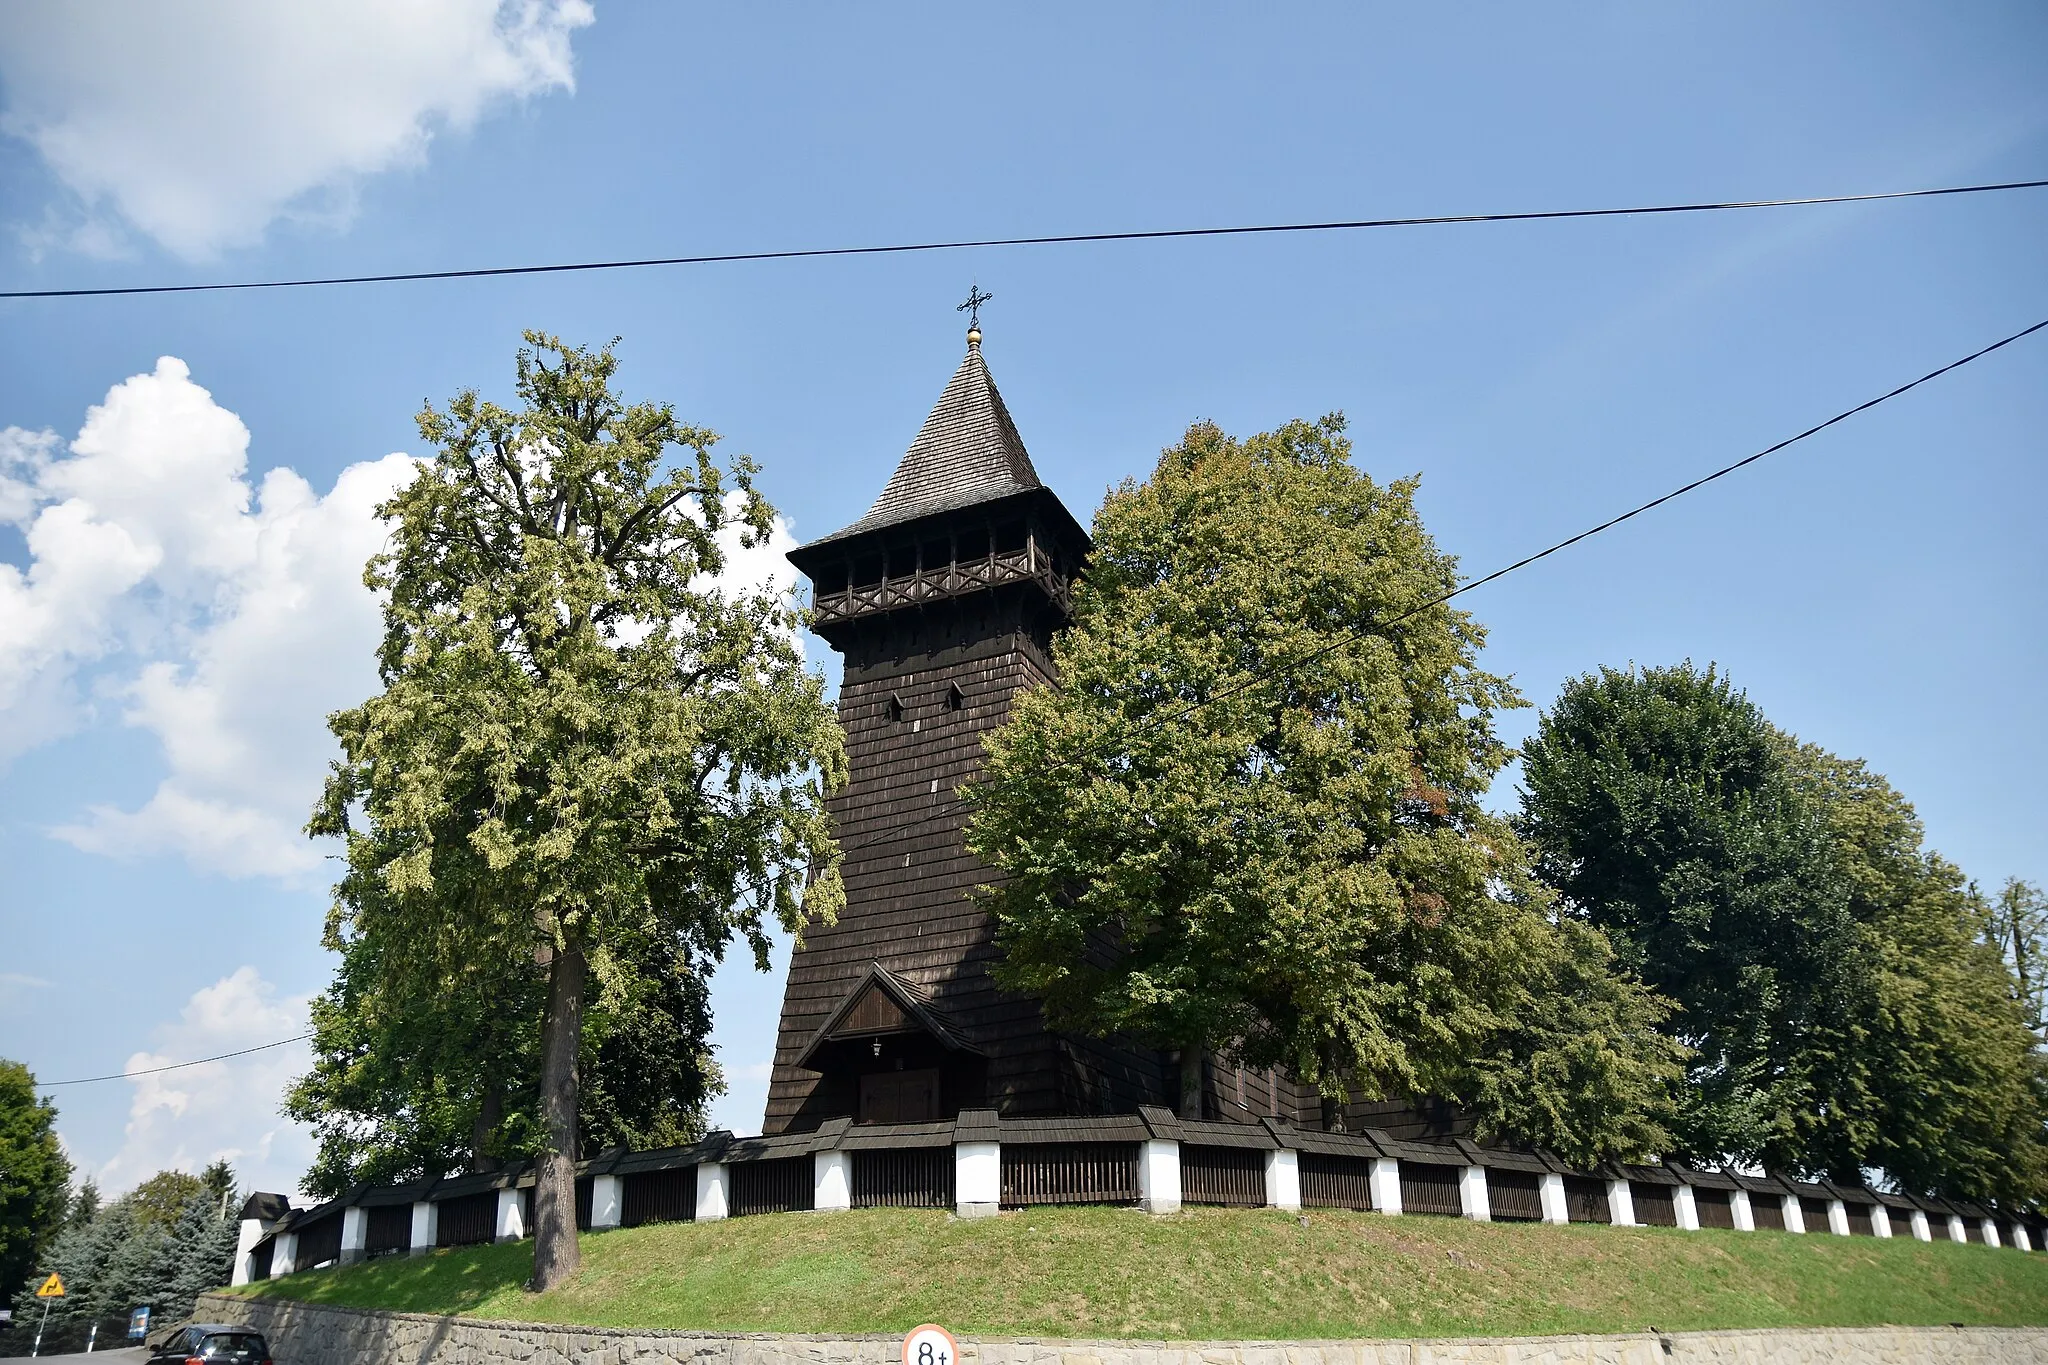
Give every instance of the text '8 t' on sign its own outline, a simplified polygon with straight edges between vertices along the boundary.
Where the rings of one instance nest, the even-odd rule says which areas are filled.
[[[946,1329],[934,1324],[924,1324],[913,1329],[905,1336],[903,1344],[903,1365],[957,1365],[958,1350],[954,1339]]]

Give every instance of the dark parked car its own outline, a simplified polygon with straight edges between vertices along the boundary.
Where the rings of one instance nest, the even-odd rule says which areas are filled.
[[[194,1361],[219,1362],[223,1365],[272,1365],[269,1347],[261,1335],[244,1327],[227,1324],[187,1323],[173,1328],[156,1340],[149,1351],[152,1363]]]

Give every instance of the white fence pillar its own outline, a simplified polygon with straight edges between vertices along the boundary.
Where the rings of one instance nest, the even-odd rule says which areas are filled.
[[[956,1177],[956,1214],[961,1218],[992,1216],[1000,1210],[1001,1184],[1001,1143],[991,1141],[971,1141],[955,1143]]]
[[[2021,1224],[2015,1223],[2011,1226],[2012,1241],[2015,1248],[2024,1251],[2032,1251],[2031,1237],[2025,1226]]]
[[[1607,1182],[1607,1193],[1611,1225],[1618,1226],[1636,1226],[1631,1188],[1627,1179],[1612,1179]]]
[[[1845,1201],[1832,1197],[1827,1200],[1827,1219],[1829,1231],[1837,1236],[1850,1236],[1851,1232]]]
[[[1298,1210],[1301,1206],[1298,1153],[1288,1149],[1276,1149],[1265,1152],[1265,1177],[1266,1199],[1269,1207]]]
[[[1958,1215],[1950,1214],[1947,1219],[1948,1233],[1951,1241],[1957,1243],[1966,1243],[1968,1238],[1966,1226],[1962,1218]]]
[[[1803,1207],[1798,1196],[1794,1194],[1787,1194],[1782,1197],[1781,1206],[1785,1230],[1789,1232],[1802,1234],[1806,1232],[1806,1228]]]
[[[238,1286],[250,1283],[253,1278],[253,1248],[263,1235],[263,1224],[261,1220],[251,1218],[240,1221],[237,1247],[231,1275],[231,1285]]]
[[[1679,1229],[1696,1231],[1700,1228],[1695,1191],[1690,1185],[1680,1184],[1674,1188],[1673,1197],[1676,1224]]]
[[[294,1272],[298,1238],[296,1232],[284,1232],[275,1238],[272,1265],[272,1277],[288,1275]],[[1960,1220],[1952,1220],[1959,1226]]]
[[[1460,1169],[1460,1200],[1462,1216],[1472,1221],[1491,1222],[1489,1191],[1484,1167],[1467,1165]]]
[[[1754,1213],[1748,1190],[1738,1188],[1730,1193],[1731,1218],[1735,1229],[1739,1231],[1751,1232],[1755,1230]]]
[[[1180,1144],[1175,1140],[1150,1139],[1141,1144],[1139,1159],[1139,1189],[1141,1205],[1147,1213],[1162,1214],[1178,1211],[1182,1205],[1183,1193],[1181,1175]]]
[[[1402,1198],[1398,1160],[1391,1158],[1380,1157],[1372,1159],[1369,1179],[1372,1204],[1375,1211],[1391,1215],[1400,1215],[1402,1211]]]
[[[420,1257],[436,1247],[438,1240],[438,1206],[433,1202],[422,1201],[413,1203],[411,1211],[411,1226],[408,1255]]]
[[[851,1209],[851,1153],[839,1150],[814,1152],[814,1211],[841,1211]]]
[[[520,1241],[527,1233],[524,1203],[519,1189],[514,1186],[497,1190],[496,1214],[493,1239],[498,1242]]]
[[[1995,1221],[1987,1218],[1980,1221],[1980,1227],[1984,1244],[1989,1247],[1997,1247],[2001,1245],[2001,1239]]]
[[[726,1219],[729,1211],[727,1166],[720,1162],[703,1162],[697,1167],[695,1220],[700,1222]]]
[[[592,1230],[621,1227],[623,1214],[623,1179],[615,1175],[603,1175],[592,1178],[591,1225]]]
[[[1871,1217],[1873,1232],[1876,1237],[1889,1239],[1894,1235],[1888,1210],[1884,1203],[1873,1201]]]
[[[1569,1223],[1569,1208],[1562,1174],[1548,1173],[1539,1178],[1539,1199],[1542,1221],[1548,1224],[1564,1225]]]
[[[366,1260],[367,1226],[367,1210],[356,1206],[343,1210],[342,1232],[339,1259],[340,1264],[353,1264]]]
[[[1932,1242],[1932,1231],[1929,1219],[1923,1210],[1914,1209],[1909,1216],[1909,1223],[1912,1235],[1917,1240],[1924,1242]]]

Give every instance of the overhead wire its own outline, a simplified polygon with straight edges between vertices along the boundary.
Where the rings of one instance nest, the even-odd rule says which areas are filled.
[[[137,1070],[97,1076],[36,1083],[39,1089],[137,1078],[216,1062],[272,1049],[312,1038],[314,1033],[309,1031],[299,1035],[209,1057]]]
[[[268,280],[0,291],[0,299],[48,299],[290,289],[610,271],[649,268],[845,257],[899,255],[995,248],[1334,232],[1416,227],[1692,214],[1984,194],[2048,187],[2048,179],[1837,195],[1598,208],[1454,214],[1191,228],[1085,232],[876,245],[778,249],[661,257]]]

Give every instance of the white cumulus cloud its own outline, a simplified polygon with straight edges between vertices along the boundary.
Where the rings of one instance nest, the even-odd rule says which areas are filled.
[[[354,188],[368,175],[422,162],[437,129],[468,130],[493,104],[573,88],[572,33],[595,17],[587,0],[211,0],[200,3],[132,3],[128,0],[13,0],[0,8],[0,79],[8,98],[0,129],[31,144],[77,201],[39,224],[20,224],[35,241],[102,253],[120,249],[124,228],[140,231],[182,257],[201,258],[256,242],[280,216],[339,222],[351,215]]]
[[[163,1168],[196,1172],[217,1158],[230,1161],[243,1187],[291,1194],[314,1154],[310,1133],[278,1112],[286,1088],[312,1064],[308,1043],[296,1042],[218,1061],[136,1076],[121,1148],[94,1171],[96,1181],[108,1193],[120,1193]],[[246,966],[193,994],[175,1020],[158,1028],[155,1047],[131,1055],[122,1070],[130,1074],[253,1048],[306,1032],[308,1000],[282,997],[252,966]]]
[[[150,730],[161,743],[167,771],[151,799],[135,811],[100,805],[55,832],[82,849],[121,856],[177,852],[199,867],[234,875],[294,876],[317,868],[320,853],[300,833],[333,747],[323,717],[372,693],[380,610],[360,575],[387,535],[373,510],[410,476],[414,462],[400,454],[350,466],[323,497],[290,469],[273,469],[254,487],[247,476],[249,433],[175,358],[164,357],[152,372],[115,385],[62,454],[52,433],[0,432],[0,517],[24,530],[30,555],[26,570],[0,562],[0,760],[100,719],[95,703],[110,700],[126,723]]]
[[[349,466],[323,496],[289,468],[273,468],[257,482],[248,475],[250,432],[171,356],[152,370],[114,385],[66,448],[53,432],[0,431],[0,522],[21,528],[29,550],[25,568],[0,561],[0,762],[76,730],[115,720],[151,733],[160,747],[163,771],[151,798],[133,809],[102,802],[64,819],[51,832],[82,850],[114,857],[179,856],[201,871],[315,884],[326,852],[301,833],[336,748],[324,718],[375,693],[381,606],[361,581],[365,563],[388,539],[375,511],[417,468],[403,453]],[[784,555],[795,543],[780,522],[762,545],[742,550],[732,529],[720,536],[730,554],[720,585],[735,591],[794,580]]]

